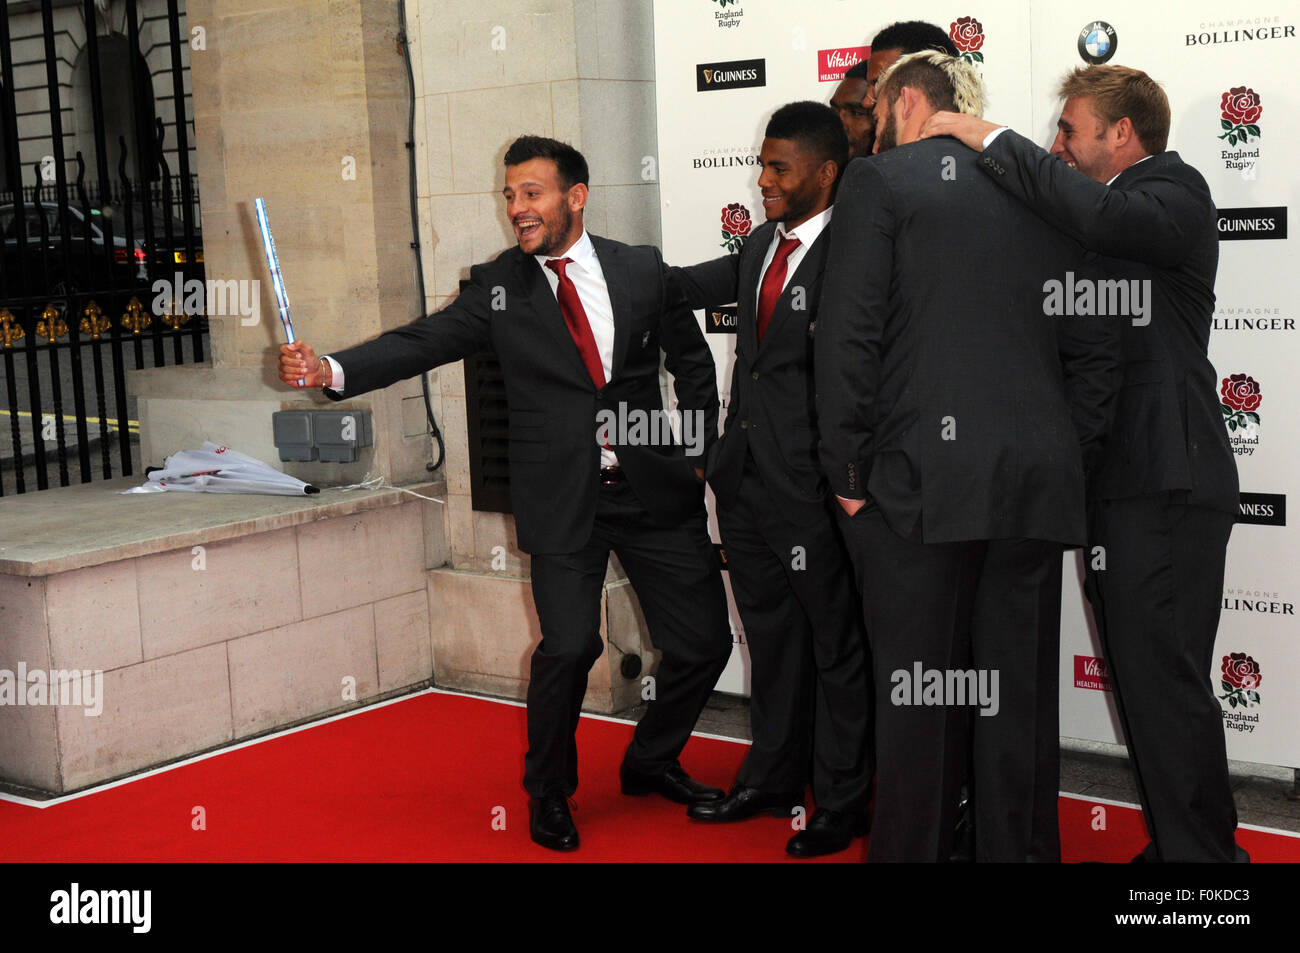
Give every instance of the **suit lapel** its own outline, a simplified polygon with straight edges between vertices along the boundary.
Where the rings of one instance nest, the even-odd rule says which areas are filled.
[[[631,323],[630,284],[627,264],[616,243],[590,235],[609,294],[614,323],[613,353],[611,363],[611,380],[616,379],[622,369],[624,355],[627,348],[627,337]]]
[[[828,229],[824,228],[806,252],[776,303],[768,330],[764,340],[769,341],[775,337],[794,312],[793,295],[796,289],[802,289],[802,307],[798,313],[805,316],[815,303],[810,298],[824,268],[826,255]]]
[[[558,302],[541,267],[532,256],[522,253],[516,264],[516,273],[519,279],[524,298],[536,316],[546,335],[559,351],[570,371],[595,388],[561,311]]]

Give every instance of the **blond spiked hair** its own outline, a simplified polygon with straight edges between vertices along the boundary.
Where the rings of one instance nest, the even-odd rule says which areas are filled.
[[[964,113],[982,118],[986,97],[982,79],[972,65],[964,60],[938,51],[928,50],[901,56],[879,79],[876,86],[876,97],[893,103],[903,86],[919,89],[933,108]]]

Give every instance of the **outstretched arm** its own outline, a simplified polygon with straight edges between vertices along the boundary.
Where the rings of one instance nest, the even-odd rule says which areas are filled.
[[[343,368],[347,397],[384,387],[485,349],[490,346],[490,294],[482,265],[471,269],[472,283],[444,308],[404,326],[392,329],[365,343],[330,355]],[[327,389],[325,394],[333,399],[342,399],[340,395]]]
[[[738,299],[739,254],[731,254],[690,266],[669,268],[670,281],[680,289],[690,308],[697,309],[734,302]]]

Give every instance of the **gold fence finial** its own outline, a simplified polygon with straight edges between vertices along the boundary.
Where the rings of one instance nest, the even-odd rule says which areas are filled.
[[[25,332],[21,325],[17,323],[11,311],[4,307],[0,312],[0,341],[5,349],[12,346],[13,342],[25,336]]]
[[[67,335],[68,327],[60,312],[51,302],[46,306],[36,327],[36,333],[38,337],[44,338],[52,345],[57,338]]]
[[[138,298],[133,296],[128,303],[126,311],[121,320],[121,326],[131,330],[133,334],[138,335],[151,324],[151,316],[146,312]]]
[[[102,310],[92,298],[83,311],[83,317],[78,328],[82,334],[88,334],[97,341],[103,333],[111,329],[111,320],[103,314]]]

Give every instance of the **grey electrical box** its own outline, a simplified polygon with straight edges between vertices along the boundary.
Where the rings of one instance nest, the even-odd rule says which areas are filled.
[[[372,445],[372,418],[370,410],[328,411],[295,411],[274,412],[272,418],[274,443],[279,451],[280,460],[288,462],[309,462],[318,459],[323,462],[351,463],[358,459],[358,450]]]
[[[274,444],[278,448],[280,461],[307,462],[317,460],[317,452],[313,440],[312,411],[282,411],[273,413],[272,418]]]
[[[322,462],[354,463],[358,458],[358,449],[372,445],[372,424],[371,412],[367,410],[349,410],[345,411],[312,411],[313,442]]]

